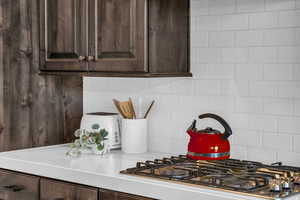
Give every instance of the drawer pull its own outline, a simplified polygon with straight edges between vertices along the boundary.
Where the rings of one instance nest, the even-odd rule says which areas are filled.
[[[7,185],[9,186],[4,186],[4,188],[8,189],[14,192],[19,192],[25,189],[25,187],[21,185]]]
[[[53,200],[64,200],[64,198],[56,198]]]

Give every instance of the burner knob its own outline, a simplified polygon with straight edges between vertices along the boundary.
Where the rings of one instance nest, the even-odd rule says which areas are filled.
[[[293,186],[293,180],[292,182],[291,178],[287,177],[285,178],[283,178],[282,181],[282,185],[283,189],[291,189]]]
[[[272,179],[271,181],[270,179],[269,187],[270,185],[270,190],[274,192],[281,192],[283,189],[282,185],[282,181],[279,179]]]
[[[294,179],[294,183],[296,184],[300,184],[300,173],[295,173],[293,177]]]

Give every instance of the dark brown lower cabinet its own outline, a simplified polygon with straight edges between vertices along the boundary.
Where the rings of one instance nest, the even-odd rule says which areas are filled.
[[[155,200],[150,198],[109,190],[96,188],[82,185],[78,184],[69,183],[61,181],[38,177],[10,171],[0,169],[0,200]]]
[[[100,189],[99,196],[99,200],[155,200],[153,199],[144,197],[130,194],[124,193],[108,190],[106,190]]]
[[[0,200],[39,200],[39,178],[34,176],[26,175],[18,173],[6,171],[4,170],[0,170]]]
[[[41,179],[40,188],[41,196],[41,200],[98,200],[98,189],[85,186],[77,185],[63,182],[46,179]]]

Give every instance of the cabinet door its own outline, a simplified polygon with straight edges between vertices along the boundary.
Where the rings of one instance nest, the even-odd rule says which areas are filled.
[[[100,189],[100,196],[99,200],[155,200],[150,198],[135,195],[124,193],[118,192],[107,190]]]
[[[40,3],[40,67],[41,70],[68,71],[86,71],[88,65],[84,58],[86,58],[88,49],[87,34],[88,29],[87,16],[88,1],[84,0],[41,0]]]
[[[89,71],[116,72],[143,72],[147,71],[146,58],[146,12],[146,0],[91,0],[89,6],[89,11],[90,15],[89,20],[89,52],[90,58],[89,67]]]
[[[3,200],[39,200],[39,178],[27,175],[19,174],[20,173],[9,172],[1,169],[0,174],[0,199]]]
[[[149,71],[153,73],[180,74],[185,75],[183,74],[189,75],[189,1],[181,0],[150,0],[149,5]]]
[[[40,191],[41,195],[41,200],[98,200],[98,191],[97,189],[84,186],[66,183],[58,181],[56,181],[45,179],[41,179]]]

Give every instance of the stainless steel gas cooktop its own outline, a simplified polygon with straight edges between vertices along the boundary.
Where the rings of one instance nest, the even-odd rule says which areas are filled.
[[[134,168],[130,168],[120,172],[124,174],[140,176],[158,179],[198,187],[208,187],[212,189],[226,191],[246,195],[254,196],[267,199],[283,199],[291,195],[300,194],[300,168],[296,167],[282,165],[281,163],[275,163],[271,165],[266,165],[259,162],[248,161],[232,159],[213,161],[197,161],[189,159],[185,156],[174,156],[174,157],[159,159],[155,159],[154,161],[138,162]]]

